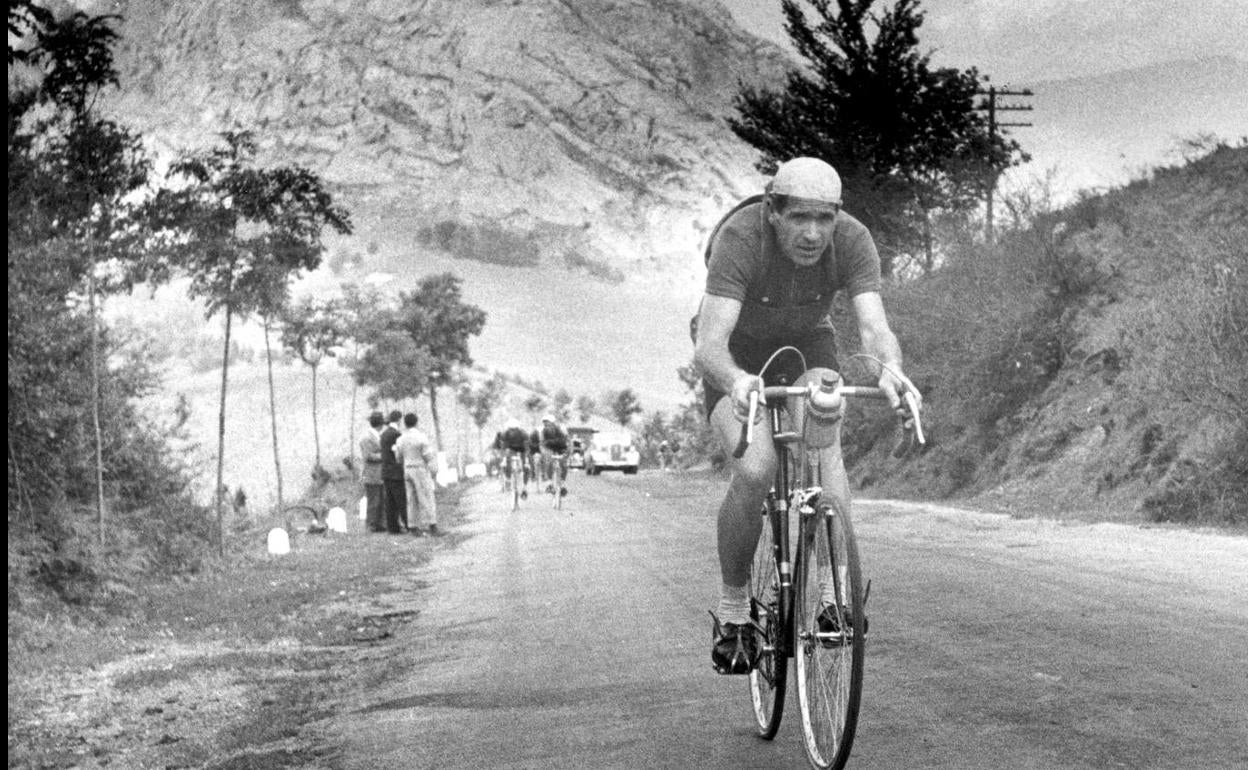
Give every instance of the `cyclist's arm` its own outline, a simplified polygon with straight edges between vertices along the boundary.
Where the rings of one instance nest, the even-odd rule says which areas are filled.
[[[880,293],[869,291],[854,295],[852,302],[860,333],[861,348],[864,352],[881,360],[898,374],[902,372],[902,354],[896,337],[889,326]],[[884,389],[891,406],[895,409],[901,407],[901,395],[906,390],[903,380],[885,367],[880,373],[879,386]]]
[[[729,351],[729,340],[739,317],[742,305],[739,300],[707,294],[703,298],[698,319],[695,352],[695,363],[702,374],[712,385],[726,393],[730,393],[733,385],[739,378],[748,374],[736,364]]]

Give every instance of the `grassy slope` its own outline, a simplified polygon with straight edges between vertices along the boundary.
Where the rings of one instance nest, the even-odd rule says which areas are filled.
[[[970,496],[1013,511],[1071,516],[1248,524],[1248,449],[1243,426],[1248,404],[1248,359],[1243,298],[1248,289],[1248,147],[1223,150],[1184,167],[1157,170],[1151,177],[1037,220],[1033,228],[1003,238],[998,248],[959,255],[945,271],[895,291],[889,303],[916,377],[927,392],[929,414],[939,445],[919,462],[899,466],[876,448],[854,472],[868,486],[890,476],[916,495]]]

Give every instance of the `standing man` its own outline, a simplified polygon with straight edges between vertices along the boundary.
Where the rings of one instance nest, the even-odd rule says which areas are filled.
[[[406,522],[409,532],[416,536],[422,536],[422,524],[427,525],[427,533],[432,536],[439,536],[433,478],[436,467],[436,455],[431,446],[428,436],[417,428],[418,419],[416,414],[408,412],[403,418],[405,430],[395,444],[394,451],[403,466],[407,506]]]
[[[402,524],[406,506],[403,467],[395,455],[394,447],[401,434],[399,425],[403,415],[399,410],[392,410],[388,415],[388,423],[380,435],[382,463],[381,473],[383,485],[383,506],[386,530],[392,534],[402,533],[406,529]]]
[[[870,231],[841,208],[841,182],[836,170],[821,160],[804,156],[781,164],[760,199],[752,199],[734,209],[714,230],[708,248],[708,275],[695,333],[695,362],[703,378],[708,419],[720,447],[730,458],[748,413],[749,394],[765,385],[760,373],[767,361],[766,385],[785,377],[790,384],[803,384],[809,376],[801,367],[837,369],[835,333],[830,318],[833,298],[839,291],[848,296],[859,329],[861,350],[880,363],[878,382],[893,408],[903,414],[902,395],[908,388],[899,345],[886,319],[880,293],[882,280],[878,254]],[[718,513],[717,544],[722,582],[713,633],[712,663],[720,673],[748,673],[758,653],[746,583],[763,520],[758,513],[771,484],[777,460],[771,441],[755,440],[739,460],[730,460],[732,478]],[[839,430],[833,445],[820,450],[823,466],[831,471],[824,479],[824,492],[848,503],[848,484],[842,461]],[[820,616],[820,626],[836,626],[835,612]],[[790,346],[801,351],[801,357],[787,352],[771,358],[775,351]]]
[[[384,532],[383,515],[383,499],[382,456],[380,438],[380,432],[384,425],[384,419],[381,412],[375,411],[369,415],[368,422],[369,428],[358,442],[363,460],[362,481],[364,486],[366,499],[366,516],[365,527],[368,532]]]

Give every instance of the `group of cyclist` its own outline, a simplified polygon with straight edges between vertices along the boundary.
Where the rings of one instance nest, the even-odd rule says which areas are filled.
[[[569,437],[566,430],[551,413],[543,416],[540,427],[526,432],[518,420],[513,418],[506,423],[504,430],[496,435],[493,448],[501,464],[504,488],[518,482],[521,486],[520,499],[527,499],[529,482],[540,479],[547,493],[564,497],[568,494],[566,484]],[[519,481],[513,478],[513,459],[517,460],[522,472]]]

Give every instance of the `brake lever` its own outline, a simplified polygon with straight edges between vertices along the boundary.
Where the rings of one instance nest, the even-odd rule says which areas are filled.
[[[912,427],[906,428],[907,417],[899,417],[903,429],[901,437],[891,453],[894,458],[901,458],[911,453],[916,447],[922,447],[926,445],[926,439],[923,433],[919,412],[918,402],[913,391],[907,389],[903,394],[903,400],[910,415],[909,419],[912,423]]]
[[[753,439],[753,427],[757,414],[759,399],[759,392],[756,390],[750,392],[748,397],[749,403],[748,415],[745,423],[742,427],[741,434],[737,447],[733,451],[732,455],[734,459],[740,459],[743,455]]]

